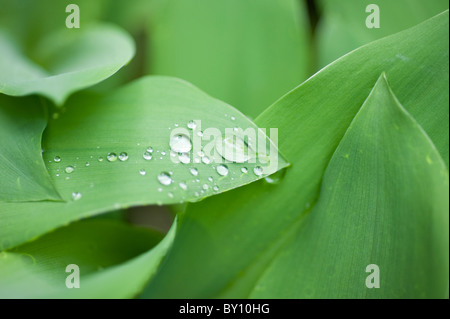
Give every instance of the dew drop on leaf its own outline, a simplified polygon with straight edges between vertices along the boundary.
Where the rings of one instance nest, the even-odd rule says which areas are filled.
[[[228,175],[228,173],[229,171],[227,166],[222,164],[217,166],[216,170],[219,175],[224,176]]]
[[[170,185],[173,181],[169,174],[169,173],[164,172],[158,175],[158,180],[161,184],[166,186]]]

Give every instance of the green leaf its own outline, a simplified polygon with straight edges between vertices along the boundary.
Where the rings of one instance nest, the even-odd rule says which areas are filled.
[[[354,117],[369,94],[380,74],[385,70],[395,93],[406,108],[427,132],[448,165],[448,11],[420,25],[396,35],[374,42],[357,50],[333,63],[274,104],[255,121],[262,127],[278,127],[280,151],[293,163],[280,183],[257,183],[189,206],[185,214],[181,216],[176,240],[162,268],[146,291],[145,297],[178,297],[187,298],[220,296],[237,298],[249,296],[258,279],[272,259],[292,236],[289,231],[302,223],[303,218],[317,200],[324,172],[333,154]],[[189,254],[190,247],[196,247],[196,255]],[[182,268],[175,266],[182,264]]]
[[[334,60],[348,52],[368,43],[411,27],[447,9],[448,9],[448,0],[436,0],[432,1],[414,0],[398,0],[394,1],[388,0],[344,0],[339,2],[331,0],[321,0],[320,3],[322,15],[317,34],[319,66],[323,67]],[[367,28],[366,20],[372,12],[366,12],[366,7],[371,4],[378,5],[380,12],[380,28]]]
[[[51,200],[61,200],[60,196],[54,187],[44,164],[41,154],[41,139],[42,133],[47,123],[44,110],[37,98],[24,98],[19,100],[0,94],[0,170],[1,174],[0,185],[0,201],[28,201]],[[21,105],[18,105],[18,100]]]
[[[182,0],[168,0],[166,1],[154,1],[154,8],[150,23],[149,65],[148,71],[154,74],[170,75],[185,79],[212,95],[233,105],[247,115],[255,117],[268,105],[284,93],[305,79],[309,74],[309,37],[306,13],[302,2],[295,0],[226,0],[197,0],[189,2]]]
[[[250,297],[257,298],[269,298],[275,296],[282,298],[445,298],[448,289],[449,257],[449,185],[447,169],[438,152],[424,131],[397,101],[383,75],[377,83],[372,92],[352,123],[333,156],[325,172],[319,199],[315,206],[293,233],[293,239],[272,262],[256,285]],[[366,289],[366,266],[376,264],[380,270],[380,289]]]
[[[135,205],[156,204],[174,204],[187,201],[194,201],[253,182],[286,166],[287,162],[279,155],[276,147],[258,127],[234,108],[209,96],[186,82],[177,79],[162,77],[145,77],[111,94],[103,96],[81,93],[70,99],[63,110],[52,115],[43,139],[44,159],[53,181],[66,203],[48,203],[20,204],[0,203],[0,232],[2,236],[0,246],[4,249],[17,245],[67,223],[80,218]],[[270,164],[258,164],[260,158],[242,163],[225,162],[215,149],[215,132],[224,138],[229,130],[235,135],[235,128],[240,128],[238,135],[248,130],[260,138],[254,141],[254,147],[266,147],[271,160]],[[187,164],[172,162],[179,156],[171,157],[170,140],[178,135],[188,136],[192,149],[189,153],[191,162]],[[217,173],[218,165],[227,165],[229,174],[223,177]],[[265,172],[260,177],[254,174],[252,169],[260,165]],[[157,178],[164,173],[171,184],[166,186]],[[149,147],[152,147],[151,160],[146,160],[143,156]],[[187,124],[192,120],[196,122],[195,130],[188,129]],[[119,157],[121,153],[126,153],[128,159],[121,161]],[[202,148],[206,156],[202,158],[198,155]],[[242,173],[241,167],[249,169],[247,174]],[[196,169],[199,174],[194,176],[190,169]],[[107,160],[110,153],[115,153],[111,161]],[[186,183],[184,190],[179,183]],[[205,162],[205,158],[209,158],[210,163]]]
[[[0,253],[0,297],[5,298],[129,298],[137,295],[156,270],[172,241],[174,236],[175,223],[172,229],[161,242],[162,234],[153,231],[128,226],[118,222],[103,220],[87,220],[70,225],[45,236],[34,242],[17,247],[12,251]],[[66,272],[66,267],[73,264],[78,265],[80,272],[80,289],[67,289],[66,284],[66,278],[72,272]]]
[[[93,85],[109,77],[130,61],[134,54],[134,44],[132,39],[123,31],[117,27],[108,25],[97,25],[76,29],[64,29],[54,32],[42,38],[31,54],[32,59],[24,55],[15,41],[4,31],[0,30],[0,54],[2,58],[0,62],[0,92],[10,95],[19,96],[33,94],[40,94],[46,96],[57,104],[61,105],[71,93]]]

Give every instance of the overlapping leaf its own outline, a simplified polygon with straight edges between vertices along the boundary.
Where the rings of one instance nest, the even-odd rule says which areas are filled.
[[[326,0],[321,0],[319,3],[321,14],[321,18],[317,33],[317,48],[319,66],[322,67],[326,65],[346,53],[370,42],[406,29],[411,27],[447,9],[448,9],[448,0],[422,1],[423,0],[367,0],[363,1],[347,0],[340,1]],[[367,13],[366,10],[367,6],[376,4],[379,9],[379,14],[380,28],[367,28],[366,21],[373,12],[371,8]],[[373,21],[370,17],[368,21]]]
[[[292,230],[292,241],[280,252],[257,282],[250,296],[256,298],[265,298],[276,296],[282,298],[443,298],[447,295],[449,267],[449,185],[447,169],[439,154],[420,126],[407,113],[395,98],[383,75],[377,83],[371,94],[355,118],[336,150],[325,172],[318,201],[296,230]],[[370,264],[379,267],[380,284],[378,289],[369,289],[366,285],[366,269]]]
[[[301,224],[305,215],[313,206],[318,197],[323,174],[333,154],[354,117],[367,97],[380,74],[386,72],[393,90],[406,108],[425,130],[448,165],[448,11],[413,28],[398,34],[372,43],[355,51],[333,63],[274,104],[256,120],[261,127],[275,127],[279,129],[280,149],[293,164],[279,184],[262,182],[191,205],[180,221],[177,238],[160,271],[146,291],[146,297],[209,297],[213,296],[238,297],[248,297],[274,256],[285,253],[281,249],[295,234],[296,224]],[[196,247],[195,253],[189,252],[189,247]],[[374,148],[373,152],[382,151]],[[183,268],[176,267],[183,263]]]
[[[0,203],[0,247],[4,249],[14,246],[74,220],[132,205],[157,204],[173,204],[188,201],[194,201],[250,183],[282,168],[287,165],[272,142],[249,120],[231,106],[210,97],[186,82],[167,77],[145,77],[111,94],[99,96],[86,93],[77,95],[66,104],[63,111],[55,111],[45,133],[43,143],[45,163],[58,190],[67,203]],[[227,130],[233,132],[238,128],[238,134],[249,129],[262,138],[252,142],[258,150],[257,143],[270,151],[273,161],[268,164],[259,163],[259,159],[242,163],[226,162],[219,156],[214,147],[219,137],[210,134],[218,133],[224,138]],[[185,136],[192,149],[187,150],[189,164],[184,159],[179,162],[179,150],[171,146],[172,137]],[[264,170],[262,176],[253,172],[258,166]],[[195,121],[196,127],[187,127],[190,121]],[[247,173],[242,172],[243,167],[247,168]]]
[[[27,57],[13,37],[4,30],[0,30],[0,93],[16,96],[39,94],[46,96],[57,104],[62,104],[70,94],[76,91],[93,85],[109,77],[126,64],[134,56],[134,44],[132,39],[118,27],[107,25],[87,26],[81,29],[62,29],[44,36],[32,51],[31,56],[34,58]]]
[[[61,199],[57,191],[55,190],[41,156],[41,141],[42,133],[47,123],[45,111],[38,99],[34,97],[20,99],[18,102],[13,98],[0,94],[0,171],[1,175],[0,184],[0,201],[27,201],[50,200],[59,200]]]
[[[73,224],[45,236],[34,242],[16,248],[12,251],[0,253],[0,297],[5,298],[130,298],[138,294],[144,285],[152,276],[173,239],[174,229],[160,242],[162,235],[153,231],[131,227],[121,223],[104,220],[93,221],[89,220]],[[80,287],[76,289],[67,289],[66,284],[66,278],[72,273],[65,270],[68,265],[78,265],[80,276]]]

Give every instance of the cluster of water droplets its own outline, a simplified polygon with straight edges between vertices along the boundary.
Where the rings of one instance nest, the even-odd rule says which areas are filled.
[[[201,184],[199,176],[201,171],[196,167],[189,167],[188,171],[193,178],[192,181],[176,181],[173,176],[173,172],[169,171],[161,171],[156,176],[157,180],[162,187],[158,188],[158,192],[162,192],[164,188],[173,185],[183,191],[189,191],[189,183],[198,184],[194,189],[199,191],[194,192],[195,197],[210,191],[219,192],[219,186],[212,176],[207,177],[208,182]],[[170,153],[170,157],[178,159],[179,163],[187,166],[192,163],[201,163],[209,166],[214,161],[201,150],[191,159],[191,153],[193,146],[190,136],[183,134],[176,134],[171,136],[169,141]],[[237,136],[232,137],[217,137],[215,143],[215,149],[220,156],[227,161],[233,163],[244,163],[256,155],[242,139]],[[141,152],[143,161],[150,161],[156,158],[163,159],[167,152],[164,150],[155,150],[150,145]],[[126,152],[115,153],[110,151],[105,157],[101,156],[97,158],[99,163],[105,160],[109,162],[115,162],[117,161],[124,162],[130,159]],[[231,175],[229,167],[225,164],[219,164],[210,166],[220,180],[228,176],[236,176],[236,172]],[[264,173],[263,168],[258,165],[252,168],[240,167],[240,173],[246,175],[251,171],[257,177],[261,177]],[[186,124],[188,129],[198,136],[202,136],[203,132],[197,128],[198,126],[196,122],[192,120]],[[76,166],[69,165],[64,168],[66,175],[75,172]],[[73,200],[79,200],[82,196],[81,192],[73,192],[72,195]],[[147,170],[143,167],[137,172],[142,176],[147,176]],[[59,163],[63,160],[58,156],[54,156],[54,162]],[[172,192],[167,192],[169,198],[174,196]],[[91,162],[86,162],[85,166],[89,167]],[[272,180],[269,176],[266,181],[271,182]],[[236,119],[232,116],[229,118],[233,121]],[[172,186],[170,189],[176,190]],[[57,172],[56,176],[61,175]],[[174,127],[178,127],[177,123]]]

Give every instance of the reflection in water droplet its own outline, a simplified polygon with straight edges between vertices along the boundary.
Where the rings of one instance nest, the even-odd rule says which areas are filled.
[[[201,158],[203,159],[201,160],[202,162],[203,163],[207,165],[211,163],[211,161],[209,157],[205,156]]]
[[[228,175],[228,173],[229,171],[227,166],[222,164],[217,166],[216,170],[219,175],[224,176]]]
[[[143,153],[143,158],[146,160],[150,160],[152,159],[152,155],[150,151],[149,153],[148,149],[147,151]]]
[[[81,199],[82,195],[80,192],[73,192],[72,195],[73,200],[77,200]]]
[[[256,166],[253,170],[254,174],[257,176],[261,176],[263,174],[263,170],[260,166]]]
[[[184,164],[186,164],[190,163],[190,158],[188,154],[186,153],[181,153],[178,157],[179,161]]]
[[[180,182],[179,184],[180,188],[184,189],[182,190],[187,190],[187,184],[184,182]]]
[[[243,163],[247,161],[255,156],[255,152],[248,147],[242,139],[236,136],[228,136],[224,138],[220,137],[216,139],[215,148],[218,153],[226,160],[232,162],[239,163]]]
[[[189,152],[192,148],[192,145],[189,137],[185,135],[181,134],[179,134],[171,137],[170,142],[170,146],[173,151],[179,153],[185,153]]]
[[[128,160],[128,154],[125,152],[121,152],[118,157],[120,161],[124,162],[124,161]]]
[[[140,175],[145,176],[146,174],[146,170],[144,169],[140,169],[139,172]]]
[[[55,156],[54,158],[54,162],[58,163],[59,161],[60,163],[61,159],[59,156]]]
[[[197,169],[196,168],[192,168],[191,167],[190,172],[193,176],[197,176],[199,173]]]
[[[279,184],[285,175],[287,170],[286,169],[282,169],[270,175],[265,177],[265,181],[270,184]]]
[[[170,185],[173,181],[169,174],[170,173],[163,172],[162,173],[158,175],[158,180],[161,184],[166,186]]]
[[[113,162],[117,160],[117,155],[114,153],[108,153],[107,158],[107,159],[109,162]]]
[[[65,168],[65,172],[69,174],[73,172],[74,171],[74,167],[72,166],[68,166]]]
[[[187,127],[192,130],[193,130],[195,129],[197,125],[196,124],[192,119],[191,122],[190,120],[187,124]]]

